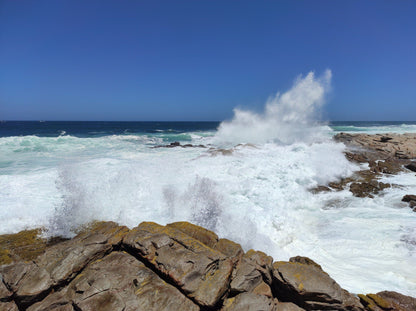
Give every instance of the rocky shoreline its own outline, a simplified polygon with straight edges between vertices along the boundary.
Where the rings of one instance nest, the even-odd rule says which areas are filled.
[[[56,311],[117,310],[274,310],[294,311],[305,310],[416,310],[416,299],[393,292],[386,291],[375,294],[354,295],[341,288],[319,265],[309,258],[299,256],[291,258],[289,262],[279,261],[274,262],[273,258],[260,251],[251,250],[244,252],[240,245],[229,240],[220,238],[213,232],[187,222],[179,222],[162,226],[155,223],[145,222],[130,230],[113,222],[97,222],[84,229],[74,239],[48,241],[38,237],[36,230],[19,232],[0,241],[0,259],[0,310]]]
[[[416,299],[396,292],[384,291],[374,294],[353,294],[341,288],[317,263],[306,257],[292,257],[288,262],[277,261],[263,252],[252,250],[244,252],[240,245],[229,240],[220,238],[213,232],[187,222],[179,222],[162,226],[155,223],[145,222],[130,230],[113,222],[96,222],[85,227],[72,239],[53,238],[48,240],[41,238],[41,230],[29,230],[14,234],[0,236],[0,311],[13,310],[43,311],[136,310],[282,310],[286,311],[307,310],[370,310],[374,311],[391,310],[416,310]],[[350,160],[360,164],[363,169],[351,177],[312,189],[313,192],[347,189],[358,197],[371,197],[388,187],[396,185],[384,184],[378,180],[381,174],[395,174],[402,171],[416,171],[416,134],[393,134],[373,135],[340,133],[333,138],[347,146],[346,156]],[[409,194],[402,198],[413,208],[416,204],[416,194]]]
[[[401,134],[396,134],[392,133],[371,135],[367,134],[358,134],[340,133],[334,136],[335,141],[344,143],[347,147],[345,154],[349,160],[358,164],[367,167],[360,170],[350,177],[342,179],[340,181],[318,186],[311,192],[332,191],[337,191],[347,189],[356,197],[367,197],[372,198],[386,188],[396,187],[397,185],[380,182],[379,179],[383,174],[396,174],[402,172],[416,172],[416,134],[411,133]],[[408,202],[411,208],[416,212],[416,196],[413,194],[408,194],[402,198],[402,202]]]

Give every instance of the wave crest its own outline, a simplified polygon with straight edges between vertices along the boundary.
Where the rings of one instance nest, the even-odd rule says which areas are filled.
[[[238,108],[234,109],[234,118],[230,121],[221,122],[216,135],[216,140],[223,143],[260,143],[274,142],[288,144],[300,141],[314,141],[318,137],[322,137],[317,120],[319,109],[325,103],[325,96],[329,90],[332,74],[330,70],[326,70],[323,75],[316,78],[314,72],[309,72],[305,77],[299,76],[295,81],[291,89],[282,94],[278,93],[268,99],[265,105],[264,112],[260,113],[244,110]]]

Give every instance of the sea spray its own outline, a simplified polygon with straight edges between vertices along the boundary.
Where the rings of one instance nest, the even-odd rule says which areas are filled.
[[[400,201],[403,194],[416,193],[413,173],[392,176],[389,181],[402,186],[386,189],[373,199],[355,197],[347,190],[313,194],[311,188],[352,174],[358,167],[347,160],[343,154],[346,147],[331,140],[329,127],[318,124],[315,118],[324,101],[329,85],[329,74],[319,79],[311,74],[297,80],[291,90],[268,101],[262,115],[246,111],[247,124],[236,116],[232,121],[223,123],[216,134],[214,125],[208,129],[202,124],[190,129],[188,124],[170,125],[155,123],[147,125],[151,131],[132,132],[132,124],[125,125],[129,134],[114,134],[108,129],[102,128],[108,135],[85,134],[78,137],[70,129],[54,123],[54,137],[28,136],[0,137],[0,233],[14,232],[27,228],[43,227],[49,230],[49,234],[73,235],[76,227],[93,220],[111,220],[132,228],[142,221],[153,221],[163,224],[175,221],[189,221],[214,229],[218,235],[241,243],[245,250],[252,248],[271,254],[275,260],[285,260],[294,255],[308,256],[317,261],[341,286],[355,293],[389,289],[416,296],[415,243],[416,219],[412,210]],[[196,145],[203,144],[206,148],[151,148],[175,140]],[[58,128],[68,133],[58,138]],[[239,144],[250,141],[255,144]],[[227,148],[225,152],[220,152],[220,148]]]
[[[238,143],[260,143],[273,142],[289,144],[299,141],[303,141],[314,142],[321,138],[320,127],[317,122],[317,116],[319,109],[324,103],[325,95],[329,91],[332,72],[328,70],[320,77],[316,78],[314,72],[310,72],[304,77],[301,76],[297,78],[292,88],[283,94],[277,93],[274,97],[270,97],[265,105],[264,112],[259,114],[254,112],[238,109],[234,109],[234,118],[230,121],[222,122],[218,129],[216,137],[219,142]]]

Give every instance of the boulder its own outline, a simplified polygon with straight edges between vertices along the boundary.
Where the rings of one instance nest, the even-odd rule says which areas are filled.
[[[164,227],[154,223],[145,222],[130,231],[123,240],[123,244],[129,252],[142,259],[167,280],[171,282],[181,289],[186,295],[202,306],[208,307],[212,307],[220,303],[224,294],[227,292],[233,267],[233,261],[220,252],[209,247],[197,240],[176,229],[171,226]]]
[[[273,288],[279,300],[292,302],[308,310],[362,310],[364,309],[358,299],[343,289],[326,273],[312,260],[301,259],[302,263],[292,260],[292,262],[275,262],[273,265]]]
[[[112,250],[114,246],[120,243],[122,238],[129,230],[125,227],[121,227],[112,222],[104,222],[95,224],[87,230],[78,234],[75,238],[52,246],[48,248],[32,262],[19,262],[6,266],[0,267],[0,272],[7,287],[11,289],[15,293],[16,301],[24,307],[43,297],[54,288],[70,281],[89,263],[97,259],[101,258]]]
[[[416,299],[412,297],[403,295],[396,292],[390,291],[384,291],[376,294],[358,295],[362,303],[368,310],[373,311],[382,311],[386,310],[399,311],[416,311]]]

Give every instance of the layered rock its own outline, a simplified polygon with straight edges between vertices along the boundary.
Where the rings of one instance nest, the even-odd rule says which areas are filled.
[[[131,230],[111,222],[100,222],[79,233],[75,238],[50,245],[45,241],[45,246],[36,258],[26,259],[18,258],[13,262],[0,266],[0,310],[56,311],[127,310],[263,310],[278,311],[321,310],[413,310],[416,299],[391,292],[382,292],[375,295],[360,295],[360,299],[343,289],[314,261],[305,257],[292,257],[289,262],[273,262],[273,258],[262,252],[251,250],[245,253],[237,243],[218,237],[215,233],[190,223],[180,222],[162,226],[155,223],[146,222]],[[22,240],[19,247],[29,247],[33,240],[28,238],[27,245]],[[1,247],[2,252],[10,251],[4,243]]]

